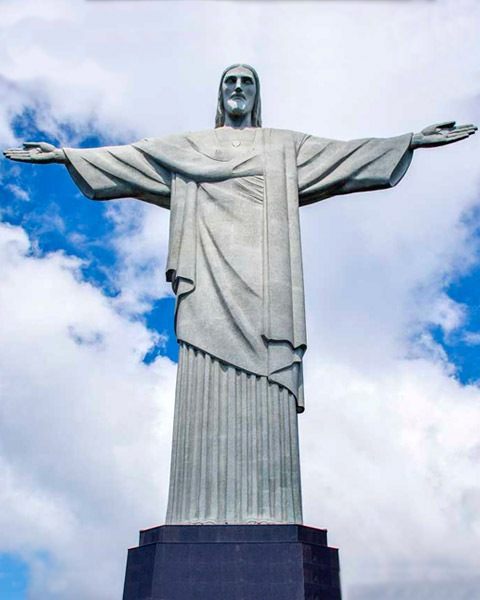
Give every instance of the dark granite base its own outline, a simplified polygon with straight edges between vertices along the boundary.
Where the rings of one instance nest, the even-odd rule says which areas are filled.
[[[339,572],[338,549],[328,548],[326,531],[298,525],[167,525],[141,531],[139,546],[128,551],[128,555],[123,600],[341,600]]]

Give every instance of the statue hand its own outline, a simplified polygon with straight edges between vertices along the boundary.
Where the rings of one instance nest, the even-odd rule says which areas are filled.
[[[411,147],[413,149],[425,147],[435,147],[452,143],[465,139],[474,134],[478,129],[475,125],[471,124],[456,126],[455,121],[436,124],[429,126],[424,129],[419,133],[414,134],[412,138]]]
[[[8,159],[21,162],[38,163],[65,163],[67,159],[62,149],[58,149],[51,144],[44,142],[25,142],[22,148],[14,148],[6,150],[3,153]]]

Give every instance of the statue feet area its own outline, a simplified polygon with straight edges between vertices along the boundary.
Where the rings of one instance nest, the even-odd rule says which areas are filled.
[[[129,550],[127,564],[123,600],[341,600],[338,550],[327,546],[327,531],[298,525],[166,525],[140,531],[139,546]]]

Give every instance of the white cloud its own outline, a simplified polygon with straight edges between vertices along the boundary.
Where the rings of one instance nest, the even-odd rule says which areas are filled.
[[[80,278],[78,260],[56,252],[41,259],[31,255],[28,239],[22,229],[1,225],[0,230],[0,257],[2,335],[0,374],[2,400],[0,421],[2,488],[0,495],[1,512],[0,543],[2,550],[19,552],[29,560],[41,553],[48,553],[47,569],[37,571],[31,598],[117,598],[121,589],[126,548],[135,543],[135,532],[140,527],[155,524],[165,509],[165,481],[168,477],[169,447],[175,367],[167,358],[159,358],[147,367],[140,360],[153,342],[152,334],[140,323],[123,318],[115,311],[110,300]],[[93,567],[95,575],[86,577]]]
[[[478,550],[480,531],[477,479],[480,417],[479,405],[480,393],[477,387],[461,385],[451,377],[443,362],[424,359],[385,361],[376,372],[366,372],[312,352],[307,372],[307,389],[310,405],[301,423],[304,497],[307,522],[330,529],[330,542],[340,547],[345,583],[438,580],[474,577],[480,567]]]
[[[400,582],[384,585],[373,585],[359,586],[351,600],[475,600],[478,596],[479,580],[477,578],[466,581],[462,580],[453,581],[408,583]]]
[[[23,189],[19,186],[14,184],[9,184],[5,187],[18,199],[24,201],[29,201],[29,194]]]
[[[480,334],[478,333],[466,332],[463,337],[463,339],[467,344],[472,345],[476,345],[480,344]]]
[[[168,244],[168,223],[169,215],[167,211],[154,206],[129,200],[117,203],[111,203],[107,212],[107,216],[115,225],[115,234],[111,241],[116,253],[118,263],[116,284],[121,292],[115,303],[118,309],[133,313],[140,313],[148,309],[153,300],[172,294],[170,285],[165,280],[165,267]]]
[[[345,585],[422,577],[457,580],[475,573],[479,545],[478,492],[474,484],[478,467],[479,389],[454,380],[455,368],[427,331],[432,323],[448,335],[461,334],[469,309],[446,295],[446,286],[476,264],[477,245],[469,215],[478,202],[478,138],[448,148],[417,152],[409,173],[396,190],[330,200],[302,211],[310,350],[306,356],[307,412],[301,417],[304,495],[307,523],[330,528],[331,541],[340,545]],[[475,0],[440,0],[434,3],[312,2],[208,2],[94,3],[59,1],[47,3],[21,2],[0,6],[0,22],[5,34],[0,66],[5,99],[0,110],[0,137],[8,147],[13,138],[8,120],[27,106],[40,108],[40,124],[67,143],[95,126],[108,138],[138,138],[212,126],[219,73],[227,64],[243,60],[257,66],[262,82],[265,124],[340,138],[398,134],[453,117],[464,123],[479,120],[477,62],[480,6]],[[166,486],[166,462],[157,470],[158,445],[167,453],[168,435],[149,426],[166,409],[154,392],[164,376],[171,396],[172,366],[161,360],[150,368],[140,364],[135,349],[146,350],[152,338],[139,323],[130,323],[125,315],[140,309],[155,296],[168,293],[161,272],[165,257],[168,214],[160,209],[122,204],[111,209],[116,226],[115,244],[121,257],[119,315],[101,293],[77,279],[74,259],[57,254],[41,259],[30,257],[22,230],[2,230],[9,280],[5,302],[17,312],[7,322],[4,379],[12,399],[8,406],[2,463],[9,485],[1,505],[14,505],[4,529],[3,547],[14,549],[7,525],[23,533],[17,546],[32,554],[37,548],[31,539],[51,539],[59,587],[70,582],[88,598],[108,598],[110,581],[123,576],[125,540],[147,521],[161,522],[162,510],[149,513],[160,481]],[[77,564],[106,567],[92,578],[100,591],[84,590]],[[40,563],[34,597],[45,598],[45,580]],[[104,553],[88,561],[81,553],[86,544]],[[77,131],[67,139],[60,126],[68,121]],[[108,549],[90,543],[94,537],[112,540]],[[131,412],[130,407],[146,404],[144,412]],[[80,543],[66,550],[74,533]],[[478,344],[476,331],[463,334]],[[51,598],[70,598],[62,589]],[[54,464],[60,446],[63,463]],[[78,346],[76,336],[92,343]]]

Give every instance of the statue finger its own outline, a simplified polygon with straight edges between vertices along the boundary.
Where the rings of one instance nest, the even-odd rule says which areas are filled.
[[[478,127],[476,125],[472,124],[461,124],[463,125],[459,125],[455,128],[458,130],[458,129],[462,129],[471,128],[478,129]]]
[[[26,156],[15,154],[11,154],[13,155],[8,156],[9,159],[14,161],[25,162],[30,162],[31,160],[32,159],[28,156]]]
[[[23,145],[24,148],[27,148],[40,147],[41,143],[42,142],[24,142]]]
[[[448,138],[455,137],[458,135],[466,135],[468,136],[474,133],[474,131],[473,130],[469,130],[465,129],[467,130],[454,130],[448,134],[447,135],[446,137]]]
[[[461,140],[466,139],[470,136],[469,135],[468,133],[464,133],[453,136],[448,136],[447,139],[447,143],[453,143]]]
[[[455,127],[453,131],[459,132],[470,131],[475,132],[478,128],[475,126],[471,124],[467,124],[469,125],[464,125]]]
[[[20,156],[28,156],[29,154],[30,153],[19,150],[15,149],[12,151],[8,151],[8,150],[4,152],[5,155],[10,158]]]
[[[442,129],[446,129],[455,127],[456,121],[447,121],[449,122],[444,122],[436,124],[436,128],[441,130]]]
[[[464,129],[466,130],[455,131],[448,135],[447,137],[455,136],[455,134],[465,134],[468,136],[475,134],[476,130],[472,129]]]

